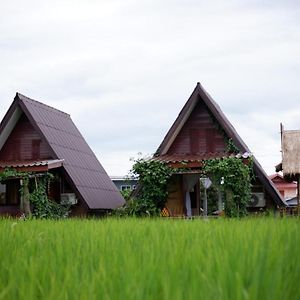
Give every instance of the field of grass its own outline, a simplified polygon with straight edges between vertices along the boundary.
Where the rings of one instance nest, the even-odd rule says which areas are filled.
[[[30,221],[0,220],[0,299],[300,299],[300,240],[299,219],[271,219],[255,219],[231,220],[222,219],[206,220],[119,219],[47,221]]]

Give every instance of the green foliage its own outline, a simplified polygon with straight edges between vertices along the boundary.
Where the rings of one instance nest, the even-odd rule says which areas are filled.
[[[240,149],[237,147],[232,139],[228,139],[227,141],[227,145],[226,150],[228,153],[232,153],[236,154],[240,153]]]
[[[177,300],[182,299],[203,299],[242,300],[262,299],[267,300],[300,299],[300,291],[299,287],[300,277],[299,267],[300,263],[300,230],[298,218],[257,218],[229,219],[181,220],[138,218],[115,219],[111,218],[99,220],[70,219],[53,222],[52,220],[31,220],[24,222],[13,220],[0,220],[0,248],[2,252],[0,263],[0,299],[45,299],[49,300],[64,299],[120,299],[124,300],[151,299]]]
[[[159,215],[160,211],[164,206],[168,196],[167,187],[169,180],[174,171],[163,162],[144,158],[135,159],[131,172],[131,176],[139,179],[139,190],[134,192],[134,197],[127,198],[128,195],[124,195],[127,202],[124,208],[116,209],[115,214],[119,216],[123,215],[146,216],[155,216]]]
[[[207,201],[208,215],[210,215],[214,212],[218,210],[218,200],[217,202],[218,197],[218,193],[217,186],[215,185],[211,185],[211,187],[206,191],[207,195]],[[200,191],[201,201],[203,201],[204,195],[204,188],[203,184],[200,184]]]
[[[67,217],[70,209],[70,204],[60,204],[48,199],[46,189],[48,182],[48,176],[44,176],[36,182],[36,186],[32,193],[30,193],[29,198],[30,202],[33,206],[33,211],[32,216],[41,219],[57,219]]]
[[[131,189],[126,189],[119,192],[121,193],[121,194],[126,201],[130,199],[132,191]]]
[[[249,164],[245,164],[242,160],[234,157],[227,157],[229,158],[214,159],[206,161],[204,167],[203,171],[213,180],[213,183],[219,185],[222,189],[226,196],[225,207],[225,211],[226,215],[230,217],[234,217],[243,216],[247,214],[246,207],[251,198],[251,186],[252,162],[253,161],[249,160]]]
[[[164,206],[168,195],[167,188],[168,181],[173,173],[173,169],[169,167],[163,162],[149,159],[145,159],[141,158],[136,160],[132,168],[133,175],[138,176],[140,189],[138,195],[138,200],[147,202],[148,203],[153,203],[158,209],[162,209]]]
[[[126,205],[124,207],[118,208],[113,211],[112,215],[119,217],[125,217],[130,216],[143,217],[158,216],[160,212],[160,211],[155,205],[152,201],[140,199],[132,198],[131,198],[126,201]]]
[[[29,177],[32,174],[28,172],[21,172],[14,170],[16,169],[10,168],[5,168],[3,172],[0,173],[0,182],[2,182],[8,179],[17,178],[25,179]]]
[[[152,201],[137,199],[137,198],[132,196],[132,195],[135,191],[129,190],[131,189],[127,189],[122,191],[121,192],[121,193],[126,202],[126,205],[122,207],[116,209],[112,211],[111,215],[119,217],[135,216],[142,217],[155,216],[159,215],[160,212]]]

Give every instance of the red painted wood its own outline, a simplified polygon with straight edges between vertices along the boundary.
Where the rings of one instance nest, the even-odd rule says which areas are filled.
[[[0,160],[3,161],[29,160],[38,160],[49,159],[53,158],[51,155],[51,151],[49,145],[41,139],[40,135],[34,128],[29,121],[27,117],[23,114],[20,118],[7,140],[0,152]]]
[[[175,139],[173,143],[167,153],[170,154],[188,154],[209,153],[222,152],[226,150],[226,145],[223,134],[218,130],[218,126],[211,116],[204,102],[200,101],[196,106],[180,132]]]
[[[33,139],[32,142],[32,158],[34,159],[38,159],[40,155],[40,151],[41,139]]]
[[[214,128],[207,128],[205,132],[206,134],[205,138],[206,140],[206,149],[208,153],[214,153],[215,151],[215,147],[216,143],[215,141],[216,129]]]

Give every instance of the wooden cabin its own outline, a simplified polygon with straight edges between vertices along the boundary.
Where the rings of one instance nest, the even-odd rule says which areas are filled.
[[[0,124],[0,173],[9,168],[18,171],[30,172],[34,177],[41,176],[49,171],[55,178],[48,183],[48,197],[56,202],[67,201],[72,202],[71,211],[72,215],[84,215],[97,213],[122,206],[125,202],[91,149],[88,145],[68,114],[17,93],[13,102]],[[15,215],[22,213],[20,206],[20,189],[22,182],[19,178],[10,178],[0,185],[0,214]]]
[[[231,140],[240,151],[239,156],[243,156],[247,158],[251,152],[223,113],[218,105],[210,96],[199,83],[198,83],[190,97],[184,106],[154,155],[154,159],[166,162],[169,166],[185,170],[174,175],[169,186],[169,196],[166,204],[166,208],[171,216],[197,216],[203,214],[203,192],[211,193],[209,189],[203,191],[203,184],[199,183],[207,181],[203,176],[201,168],[204,161],[210,159],[227,157],[231,155],[227,150],[228,141]],[[255,178],[252,183],[252,201],[249,205],[248,209],[250,212],[263,211],[268,209],[275,210],[285,205],[281,196],[256,159],[253,156]],[[219,191],[215,190],[212,196],[215,199],[213,205],[217,213],[223,210],[223,204],[222,195]]]

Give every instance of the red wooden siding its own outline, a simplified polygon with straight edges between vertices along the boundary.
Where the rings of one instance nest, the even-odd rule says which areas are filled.
[[[47,143],[42,140],[39,133],[36,131],[29,121],[27,117],[23,114],[20,118],[12,132],[3,147],[0,152],[0,160],[3,161],[28,160],[35,160],[52,159],[51,151]]]
[[[205,105],[203,101],[199,101],[188,119],[179,133],[168,151],[168,154],[190,154],[207,153],[224,152],[226,148],[226,145],[223,134],[218,130],[218,126],[209,113],[207,106]]]

